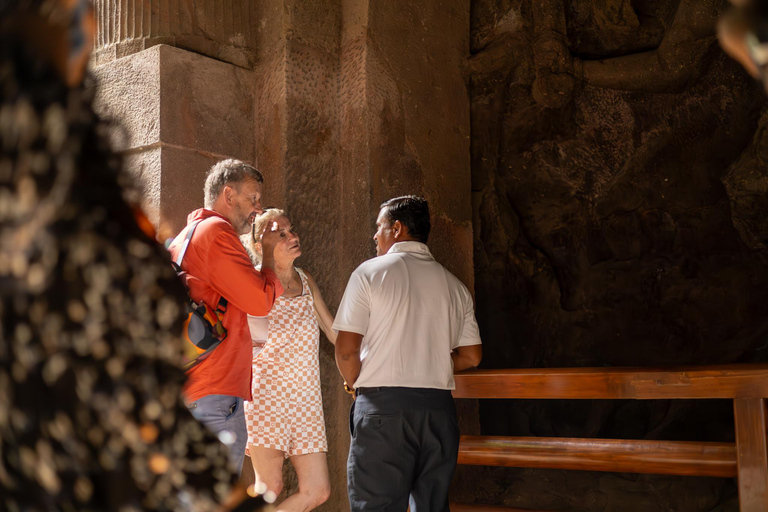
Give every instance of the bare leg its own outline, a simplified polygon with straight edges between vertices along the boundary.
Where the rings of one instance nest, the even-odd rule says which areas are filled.
[[[242,467],[240,476],[239,483],[240,484],[247,488],[255,484],[255,478],[253,466],[252,467],[250,456],[247,454],[244,458],[243,466]]]
[[[279,495],[283,487],[283,472],[284,452],[274,449],[258,447],[251,444],[249,447],[251,462],[253,467],[256,484],[262,483],[266,486],[267,490],[275,493],[275,496]]]
[[[325,452],[292,456],[291,461],[297,473],[300,490],[278,505],[278,512],[308,512],[319,506],[327,500],[330,494],[330,483]]]

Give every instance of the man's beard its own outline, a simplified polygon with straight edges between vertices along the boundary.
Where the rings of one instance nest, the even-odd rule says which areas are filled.
[[[233,222],[233,226],[239,235],[247,234],[251,228],[251,214],[243,212],[238,208],[236,212],[236,224]]]

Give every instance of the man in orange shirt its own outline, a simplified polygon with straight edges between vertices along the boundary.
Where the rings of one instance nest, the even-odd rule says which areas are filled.
[[[228,302],[223,320],[228,336],[209,356],[189,371],[184,393],[190,412],[229,446],[236,472],[241,470],[247,438],[242,402],[251,398],[252,344],[247,322],[247,315],[264,316],[268,314],[276,298],[284,291],[274,271],[273,251],[280,234],[268,228],[262,238],[263,258],[261,273],[255,269],[238,236],[249,232],[254,217],[263,211],[261,204],[262,175],[258,170],[240,161],[229,159],[215,164],[209,172],[205,184],[205,207],[192,212],[188,217],[188,224],[168,247],[175,261],[182,248],[189,228],[196,226],[181,263],[182,270],[186,271],[190,298],[214,308],[222,297]]]

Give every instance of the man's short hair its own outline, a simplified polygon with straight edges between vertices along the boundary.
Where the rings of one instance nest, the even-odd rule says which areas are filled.
[[[264,183],[263,175],[254,167],[236,159],[226,159],[215,164],[208,172],[204,188],[204,207],[210,209],[213,205],[225,186],[229,185],[239,190],[239,186],[248,179],[254,179],[259,183]]]
[[[385,211],[385,216],[391,224],[399,220],[408,230],[409,235],[418,241],[426,244],[431,229],[429,208],[427,200],[418,196],[410,195],[390,199],[382,203],[380,208]]]

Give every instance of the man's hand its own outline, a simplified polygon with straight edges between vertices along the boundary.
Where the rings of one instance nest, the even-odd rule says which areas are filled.
[[[274,249],[281,239],[278,224],[276,221],[269,221],[265,227],[264,231],[261,235],[262,259],[262,267],[270,268],[274,270]]]
[[[348,386],[353,387],[359,375],[361,367],[360,351],[363,335],[356,333],[345,331],[339,331],[336,341],[335,350],[335,356],[337,365],[344,379]]]

